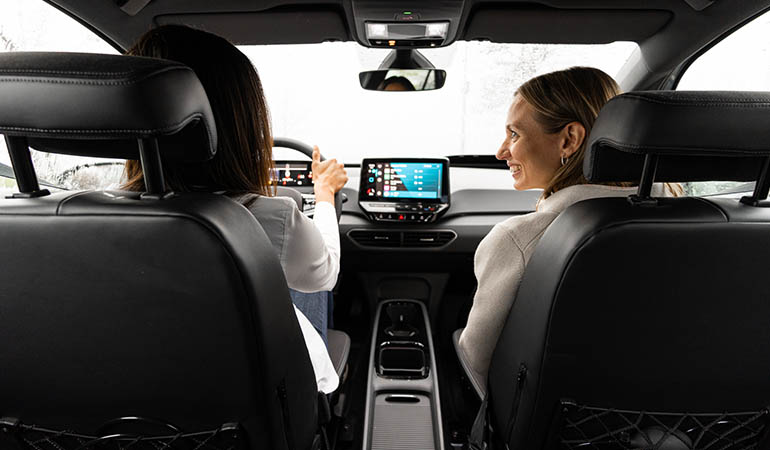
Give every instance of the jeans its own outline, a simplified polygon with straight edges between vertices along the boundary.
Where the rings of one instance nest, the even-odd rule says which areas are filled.
[[[292,300],[294,304],[307,318],[313,326],[320,334],[325,344],[328,346],[327,335],[327,329],[332,325],[330,312],[332,309],[332,292],[326,291],[307,293],[300,292],[292,289],[289,289]]]

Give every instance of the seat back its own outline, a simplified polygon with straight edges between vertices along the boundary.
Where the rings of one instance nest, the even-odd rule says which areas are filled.
[[[770,341],[768,289],[762,282],[765,270],[761,262],[770,250],[770,210],[733,199],[649,198],[649,188],[657,166],[660,181],[702,179],[703,175],[743,181],[758,178],[769,152],[752,147],[770,96],[737,96],[745,102],[738,112],[750,115],[734,121],[736,95],[700,93],[630,93],[612,100],[601,113],[588,143],[586,173],[592,181],[629,181],[626,172],[643,173],[639,195],[631,199],[610,198],[582,201],[566,209],[545,232],[525,272],[515,302],[494,353],[489,375],[490,416],[497,442],[512,448],[664,448],[762,448],[767,442],[770,395]],[[693,128],[714,126],[721,115],[728,127],[722,142],[699,139]],[[669,122],[670,137],[658,120]]]
[[[21,193],[0,203],[0,307],[0,413],[8,435],[21,436],[33,426],[83,435],[79,445],[91,438],[119,434],[172,437],[194,432],[193,442],[224,439],[217,448],[310,449],[316,432],[316,387],[312,368],[291,303],[282,269],[267,236],[248,210],[228,198],[212,194],[170,194],[164,190],[162,177],[147,182],[158,189],[153,195],[121,191],[63,192],[47,195],[24,179],[26,142],[52,151],[130,158],[142,157],[146,177],[162,174],[160,160],[200,161],[210,158],[216,148],[216,137],[206,95],[192,70],[175,63],[144,58],[98,55],[17,54],[0,56],[0,67],[14,70],[15,89],[27,92],[25,107],[0,85],[0,132],[6,133]],[[54,112],[69,100],[77,120],[58,124]],[[4,111],[17,107],[14,126]],[[77,101],[73,101],[72,85],[81,90]],[[23,108],[35,108],[37,115],[26,115]],[[114,418],[139,417],[112,423]],[[69,448],[49,435],[45,438]]]

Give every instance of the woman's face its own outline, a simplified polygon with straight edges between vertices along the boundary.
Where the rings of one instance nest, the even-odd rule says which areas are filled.
[[[547,134],[535,120],[534,111],[529,103],[517,94],[509,110],[506,122],[506,137],[496,154],[497,160],[506,160],[514,180],[514,188],[518,190],[545,188],[561,164],[560,159],[562,150],[560,143],[560,133]]]

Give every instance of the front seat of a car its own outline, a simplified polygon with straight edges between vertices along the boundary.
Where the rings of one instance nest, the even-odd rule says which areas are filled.
[[[40,448],[74,448],[106,435],[115,440],[143,438],[157,449],[165,442],[190,440],[188,448],[244,448],[307,449],[317,438],[317,395],[314,374],[292,306],[281,267],[261,226],[245,208],[222,195],[166,192],[161,164],[170,161],[194,163],[210,159],[216,151],[216,131],[205,91],[191,69],[173,62],[125,56],[42,53],[0,54],[0,133],[5,133],[20,192],[0,202],[0,367],[0,448],[17,448],[8,442],[37,442]],[[39,189],[28,147],[59,153],[141,160],[149,192],[93,191],[47,193]]]
[[[580,202],[565,210],[545,232],[525,272],[517,297],[494,353],[488,379],[489,418],[495,442],[512,449],[557,448],[768,449],[768,408],[770,404],[770,331],[766,259],[770,252],[770,210],[766,203],[770,157],[770,93],[629,92],[610,101],[601,112],[587,144],[584,173],[591,182],[641,181],[638,194],[629,198],[605,198]],[[754,196],[742,199],[652,198],[649,191],[653,182],[724,180],[759,180]]]

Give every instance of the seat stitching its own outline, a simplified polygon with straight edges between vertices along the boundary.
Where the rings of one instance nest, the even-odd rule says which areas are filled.
[[[29,132],[48,133],[78,134],[83,133],[153,133],[169,131],[174,129],[182,125],[186,125],[191,119],[198,117],[203,117],[203,112],[195,112],[185,117],[181,121],[158,128],[148,129],[137,128],[131,129],[55,129],[28,127],[0,126],[0,130]]]

